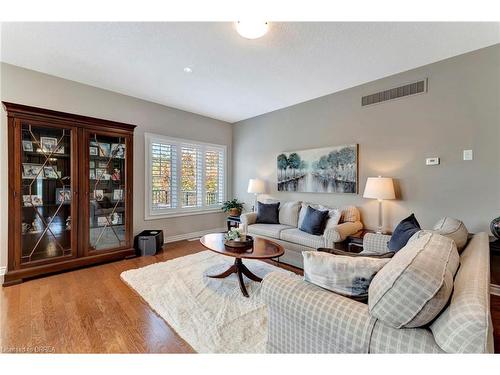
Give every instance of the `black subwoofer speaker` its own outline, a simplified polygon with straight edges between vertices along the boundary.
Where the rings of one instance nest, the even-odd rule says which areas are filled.
[[[134,242],[134,246],[139,256],[150,255],[154,255],[162,248],[164,240],[163,234],[163,230],[145,230],[140,233],[135,237]]]

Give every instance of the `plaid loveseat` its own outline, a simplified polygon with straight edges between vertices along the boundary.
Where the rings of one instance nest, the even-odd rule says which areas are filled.
[[[489,241],[486,233],[478,233],[472,238],[460,256],[460,266],[454,280],[454,289],[449,303],[439,315],[426,326],[418,328],[403,328],[397,329],[387,325],[370,315],[368,305],[336,294],[294,277],[277,273],[271,273],[263,280],[262,293],[269,310],[267,351],[272,353],[493,353],[493,336],[490,310],[489,281]],[[384,243],[373,238],[371,244],[374,248]]]

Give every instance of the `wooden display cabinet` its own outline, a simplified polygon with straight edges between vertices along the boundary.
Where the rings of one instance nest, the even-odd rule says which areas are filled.
[[[135,125],[126,124],[10,103],[3,101],[8,117],[9,190],[8,257],[7,273],[4,278],[4,286],[14,284],[32,277],[131,256],[135,254],[133,247],[132,230],[133,133]]]

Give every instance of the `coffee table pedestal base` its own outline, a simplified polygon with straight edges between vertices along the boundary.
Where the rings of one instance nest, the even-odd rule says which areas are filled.
[[[238,274],[239,285],[242,293],[245,297],[249,297],[249,296],[243,281],[243,274],[251,280],[258,282],[262,282],[262,279],[254,274],[245,266],[240,258],[236,258],[234,264],[230,266],[227,270],[219,274],[215,275],[207,275],[207,277],[214,278],[225,278],[234,273]]]

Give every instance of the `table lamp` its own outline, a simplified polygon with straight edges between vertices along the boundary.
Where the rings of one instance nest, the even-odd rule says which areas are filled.
[[[379,204],[378,221],[378,228],[376,233],[383,233],[382,205],[382,201],[388,199],[395,199],[395,194],[393,180],[392,178],[384,177],[378,176],[380,177],[368,177],[367,180],[363,196],[364,198],[368,198],[377,199]]]
[[[259,179],[251,179],[249,180],[248,189],[248,193],[252,193],[255,194],[254,203],[253,209],[251,210],[255,212],[257,203],[257,198],[258,194],[261,194],[265,192],[265,182]]]

